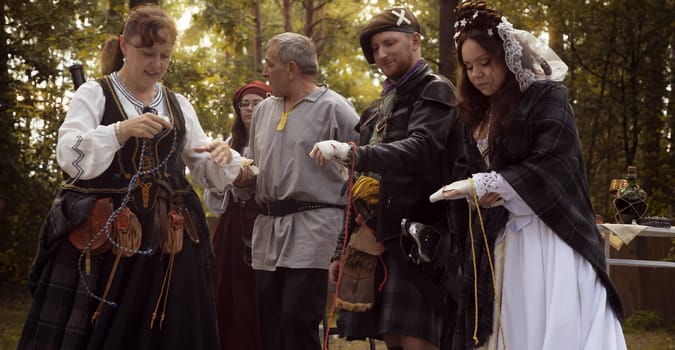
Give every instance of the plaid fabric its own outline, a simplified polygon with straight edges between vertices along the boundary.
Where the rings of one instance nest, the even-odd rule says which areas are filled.
[[[408,264],[404,261],[395,261],[395,255],[389,252],[389,248],[401,250],[397,241],[388,241],[395,243],[388,245],[383,256],[386,267],[386,279],[383,291],[377,296],[378,300],[376,306],[368,312],[351,312],[340,310],[337,321],[340,336],[345,337],[349,340],[366,339],[366,338],[381,339],[384,334],[396,334],[416,337],[428,340],[438,346],[443,335],[444,318],[443,311],[436,308],[427,300],[413,280],[405,275],[405,270],[400,264]],[[375,279],[375,289],[384,280],[384,271],[379,263]]]
[[[623,308],[617,292],[607,274],[602,243],[594,218],[594,212],[590,201],[585,171],[573,111],[567,101],[567,92],[563,84],[552,82],[535,82],[524,94],[505,137],[498,142],[490,162],[492,169],[486,169],[470,133],[465,131],[466,162],[468,174],[494,170],[501,174],[535,213],[564,241],[591,263],[607,290],[609,303],[619,319],[623,319]],[[454,339],[456,349],[474,349],[472,337],[475,320],[473,302],[473,276],[470,251],[466,250],[463,254],[467,257],[464,266],[463,298]],[[477,247],[479,309],[482,301],[487,302],[491,293],[489,281],[482,277],[490,272],[482,260],[485,249],[481,241]],[[482,343],[491,332],[493,302],[489,301],[479,313],[478,339]],[[502,230],[506,221],[503,216],[497,215],[493,217],[486,217],[484,221],[490,237]],[[489,216],[494,209],[482,211]]]
[[[107,299],[118,303],[116,308],[106,305],[94,325],[91,321],[91,315],[99,303],[84,289],[78,269],[79,253],[66,238],[65,232],[51,232],[50,229],[69,226],[59,222],[57,211],[69,219],[71,213],[61,211],[61,205],[52,210],[42,230],[40,242],[47,242],[46,237],[61,237],[50,242],[35,260],[43,262],[32,270],[31,275],[36,277],[33,300],[17,349],[107,350],[124,349],[218,349],[218,341],[210,262],[211,247],[209,233],[198,198],[194,193],[185,197],[187,206],[193,209],[192,214],[202,242],[194,244],[186,234],[184,238],[183,250],[175,256],[172,279],[166,297],[166,316],[160,328],[164,299],[160,303],[154,327],[150,330],[150,321],[159,297],[168,263],[168,256],[158,252],[151,256],[139,255],[121,259]],[[109,251],[103,255],[91,257],[92,272],[86,279],[87,284],[96,295],[101,296],[114,262],[114,255]],[[140,215],[140,219],[143,226],[143,248],[151,240],[152,217]],[[70,203],[70,195],[61,193],[66,199],[56,203]]]
[[[476,304],[478,311],[478,318],[477,337],[479,341],[479,345],[483,345],[493,331],[494,290],[492,284],[492,271],[488,254],[494,259],[494,250],[496,238],[503,230],[509,214],[507,210],[502,207],[481,209],[488,244],[487,248],[477,216],[473,219],[473,243],[467,238],[465,249],[466,259],[464,266],[460,299],[457,316],[457,322],[454,330],[453,343],[453,349],[475,349],[473,337],[476,317]],[[476,255],[476,271],[473,270],[472,256]],[[473,280],[477,280],[476,286]]]
[[[521,109],[512,122],[511,128],[512,132],[497,149],[505,151],[494,159],[494,168],[500,172],[516,191],[544,222],[564,241],[591,263],[607,290],[608,300],[619,320],[623,320],[623,308],[620,298],[607,273],[602,240],[597,227],[594,213],[588,192],[588,185],[573,111],[567,100],[567,90],[563,84],[552,82],[535,83],[525,92],[521,105]]]
[[[94,299],[89,297],[79,280],[79,275],[75,267],[80,254],[71,244],[63,242],[60,247],[45,268],[33,297],[33,302],[20,340],[17,349],[86,349],[87,338],[91,332],[91,323],[88,319],[96,305]],[[92,273],[86,282],[90,285],[96,285],[100,267],[100,259],[94,258],[92,262]]]

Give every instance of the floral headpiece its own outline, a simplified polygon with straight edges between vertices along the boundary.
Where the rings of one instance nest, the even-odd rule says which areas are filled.
[[[453,38],[456,46],[457,41],[461,33],[467,26],[471,27],[473,21],[479,16],[479,12],[475,11],[471,18],[464,18],[458,21],[456,21],[454,25],[455,31]],[[486,31],[488,36],[492,37],[494,35],[494,31],[492,27],[488,27]],[[508,21],[503,15],[501,18],[502,23],[508,23]]]
[[[516,76],[521,92],[526,90],[534,81],[545,80],[562,81],[565,77],[568,67],[547,44],[530,33],[526,31],[515,29],[511,23],[505,17],[500,15],[483,2],[477,3],[466,3],[461,5],[455,10],[458,20],[455,24],[454,40],[456,47],[461,35],[469,30],[484,31],[487,35],[503,42],[504,55],[507,67]],[[477,9],[471,15],[466,13],[473,8]],[[495,29],[500,37],[495,38]]]

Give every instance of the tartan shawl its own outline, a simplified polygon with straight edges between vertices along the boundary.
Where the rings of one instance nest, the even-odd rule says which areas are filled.
[[[589,195],[586,175],[573,110],[567,100],[567,88],[559,82],[542,81],[533,83],[524,93],[519,106],[504,137],[498,141],[490,162],[490,169],[486,169],[470,132],[465,131],[465,146],[466,166],[469,174],[493,170],[501,174],[528,205],[554,232],[592,265],[606,289],[609,303],[619,320],[623,320],[623,308],[620,298],[607,273],[602,239],[599,233]],[[465,254],[469,263],[464,265],[465,275],[463,295],[467,297],[460,308],[460,316],[455,341],[457,348],[473,348],[471,337],[474,328],[473,291],[473,272],[470,267],[470,251]],[[493,292],[490,284],[479,286],[479,306],[482,300],[489,304],[480,309],[479,339],[482,344],[491,332],[492,322]],[[482,209],[491,251],[494,247],[494,240],[507,221],[502,212],[491,213],[494,209]],[[483,266],[480,261],[485,253],[481,244],[477,252],[479,267],[478,284],[489,282],[490,266]],[[481,241],[478,230],[474,229],[475,241]]]

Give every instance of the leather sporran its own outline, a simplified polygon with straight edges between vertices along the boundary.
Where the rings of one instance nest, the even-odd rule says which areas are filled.
[[[365,225],[361,225],[350,237],[341,261],[342,267],[342,273],[337,291],[337,298],[336,307],[339,309],[356,312],[364,312],[373,308],[375,304],[375,272],[380,255],[383,250],[382,244],[376,241],[375,232]]]
[[[142,236],[142,227],[137,217],[128,207],[124,207],[118,215],[115,221],[116,242],[122,247],[128,249],[128,250],[118,248],[114,246],[112,248],[115,254],[120,254],[124,257],[129,257],[133,255],[133,251],[138,251],[140,248]]]
[[[68,239],[79,251],[84,251],[90,243],[90,255],[99,255],[104,253],[109,250],[112,244],[109,240],[105,232],[100,232],[113,212],[113,205],[111,197],[105,197],[101,198],[97,198],[88,216],[79,224],[68,233]],[[114,237],[114,230],[111,225],[110,235]]]

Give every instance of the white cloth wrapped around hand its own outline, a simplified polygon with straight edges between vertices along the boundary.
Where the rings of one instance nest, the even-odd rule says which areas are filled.
[[[259,168],[255,165],[252,163],[255,162],[251,159],[245,158],[240,167],[243,169],[247,167],[250,169],[253,175],[258,175],[260,171],[259,172]]]
[[[326,160],[335,160],[343,162],[349,162],[350,157],[351,146],[347,143],[332,140],[316,142],[309,154],[313,158],[317,158],[320,154]]]
[[[442,200],[451,200],[465,198],[469,197],[471,193],[471,189],[470,180],[466,179],[462,180],[459,180],[452,183],[444,186],[430,196],[429,198],[432,203]]]

